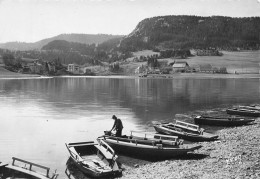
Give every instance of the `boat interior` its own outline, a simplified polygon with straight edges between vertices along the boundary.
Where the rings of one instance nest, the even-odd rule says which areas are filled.
[[[231,110],[243,111],[244,112],[257,113],[258,111],[250,109],[240,108],[234,108]]]
[[[102,152],[99,151],[96,146],[97,144],[95,145],[82,145],[71,147],[70,149],[73,153],[78,154],[81,159],[78,158],[78,160],[81,160],[82,164],[86,167],[91,168],[95,168],[101,170],[111,170],[111,168],[109,166],[109,162]],[[73,150],[74,148],[74,152]]]
[[[196,126],[196,128],[190,125],[193,125],[191,124],[184,125],[181,123],[170,123],[166,125],[165,123],[163,126],[163,127],[173,130],[177,131],[178,132],[189,132],[187,133],[199,134],[197,135],[201,134],[201,129],[200,131],[199,126]]]
[[[144,145],[166,147],[177,147],[184,142],[182,140],[178,140],[178,137],[174,136],[169,136],[165,135],[153,134],[154,135],[142,133],[144,134],[144,136],[140,136],[134,135],[132,134],[136,131],[131,131],[131,135],[129,136],[125,135],[121,137],[117,137],[113,136],[104,136],[104,140],[107,137],[110,139],[114,140],[117,142],[122,142],[131,143],[137,145],[139,144]],[[153,136],[151,137],[149,137],[149,135]],[[140,133],[139,131],[138,133]]]
[[[240,120],[244,118],[245,117],[241,117],[229,115],[227,116],[201,116],[198,118],[204,118],[214,120],[233,120],[231,121]]]

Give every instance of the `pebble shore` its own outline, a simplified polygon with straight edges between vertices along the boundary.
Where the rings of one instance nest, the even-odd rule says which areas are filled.
[[[252,125],[221,129],[215,133],[219,136],[220,140],[212,142],[203,142],[197,143],[203,146],[202,148],[182,159],[175,159],[158,162],[139,162],[138,164],[126,165],[122,164],[123,172],[122,179],[164,179],[168,178],[171,179],[175,178],[186,179],[228,179],[232,178],[237,179],[256,179],[260,178],[260,120],[258,117]]]

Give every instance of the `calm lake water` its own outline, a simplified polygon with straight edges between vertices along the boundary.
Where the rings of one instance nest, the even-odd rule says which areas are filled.
[[[152,122],[172,121],[174,117],[191,122],[193,122],[191,114],[218,108],[223,108],[238,104],[246,104],[259,103],[260,95],[260,84],[259,79],[148,79],[100,78],[52,78],[50,79],[38,79],[0,80],[0,141],[1,145],[0,152],[0,161],[5,162],[11,162],[11,157],[18,157],[57,169],[61,176],[64,176],[65,165],[69,155],[64,144],[66,142],[77,142],[89,140],[95,140],[98,136],[102,135],[104,130],[110,130],[113,124],[111,117],[114,114],[123,120],[124,128],[123,133],[128,134],[130,130],[135,130],[152,131]]]

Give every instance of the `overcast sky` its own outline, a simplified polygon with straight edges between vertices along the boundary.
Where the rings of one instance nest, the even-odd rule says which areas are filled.
[[[194,15],[205,16],[218,15],[236,17],[243,17],[260,16],[260,0],[0,0],[0,42],[14,41],[29,42],[34,42],[46,38],[58,35],[64,33],[72,33],[95,34],[101,33],[105,34],[126,35],[132,31],[141,20],[149,17],[165,15]]]

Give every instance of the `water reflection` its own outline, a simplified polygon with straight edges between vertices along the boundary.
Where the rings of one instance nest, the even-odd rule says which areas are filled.
[[[76,119],[81,116],[93,116],[93,114],[132,113],[137,120],[136,122],[145,124],[148,121],[163,118],[167,118],[176,114],[194,110],[202,108],[206,108],[237,103],[246,103],[257,102],[259,98],[259,81],[255,79],[172,79],[109,79],[105,78],[101,79],[93,78],[57,78],[53,79],[29,80],[20,80],[0,81],[0,91],[1,105],[5,100],[4,107],[8,104],[13,105],[33,103],[33,106],[39,106],[42,110],[56,113],[65,114],[68,119]],[[58,116],[53,118],[60,118]]]

